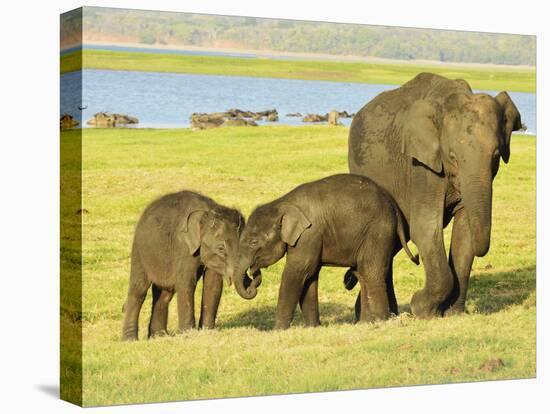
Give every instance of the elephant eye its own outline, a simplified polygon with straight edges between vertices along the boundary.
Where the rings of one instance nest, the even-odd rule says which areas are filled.
[[[258,241],[256,239],[252,239],[248,241],[250,242],[248,243],[250,247],[256,247],[258,243]]]

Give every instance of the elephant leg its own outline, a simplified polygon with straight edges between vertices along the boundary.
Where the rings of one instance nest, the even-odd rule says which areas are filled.
[[[446,315],[463,313],[465,309],[465,304],[467,292],[474,255],[472,247],[470,231],[465,212],[462,208],[455,215],[452,231],[450,252],[449,257],[449,264],[455,280],[453,292],[444,309]]]
[[[415,293],[411,300],[411,308],[412,312],[416,317],[423,318],[428,318],[436,316],[441,316],[441,306],[448,297],[452,290],[453,286],[453,277],[447,259],[444,245],[442,229],[434,229],[430,236],[426,236],[426,230],[423,235],[413,240],[418,249],[424,265],[425,275],[425,284],[423,288]]]
[[[398,316],[398,306],[395,294],[393,283],[393,259],[390,263],[389,268],[385,278],[386,282],[386,290],[389,306],[390,312]],[[362,301],[361,292],[360,290],[357,297],[354,308],[355,312],[355,321],[357,322],[361,320]],[[366,298],[368,302],[368,293]]]
[[[393,278],[393,258],[392,258],[389,265],[388,271],[386,275],[386,287],[388,300],[389,304],[390,312],[395,315],[399,314],[397,301],[394,289]]]
[[[361,288],[361,322],[369,322],[377,320],[383,320],[390,317],[390,305],[388,295],[387,279],[393,257],[394,235],[390,232],[383,232],[366,240],[358,257],[357,270],[356,274],[359,280]]]
[[[378,320],[383,320],[387,319],[391,316],[389,303],[387,295],[387,290],[384,278],[380,276],[373,276],[368,267],[361,276],[360,282],[361,286],[361,315],[360,322],[370,322]]]
[[[199,322],[199,328],[211,329],[215,329],[215,322],[223,288],[223,279],[222,275],[206,268],[203,278],[202,302],[201,307],[201,312]]]
[[[318,271],[318,260],[313,261],[301,260],[298,258],[294,259],[287,255],[287,261],[283,273],[279,291],[275,329],[287,329],[290,325],[296,308],[303,290],[305,282],[309,276],[315,275]]]
[[[306,280],[299,301],[303,316],[305,325],[309,327],[314,327],[320,325],[318,296],[318,283],[319,271],[316,274]]]
[[[167,335],[167,328],[169,304],[173,296],[174,292],[173,290],[163,289],[153,283],[152,288],[152,294],[153,298],[152,303],[152,310],[148,333],[149,338],[150,337]]]
[[[355,304],[354,308],[355,312],[355,322],[359,322],[361,319],[361,313],[362,309],[366,309],[368,306],[366,307],[362,306],[362,301],[361,290],[358,294]]]
[[[414,293],[410,303],[412,313],[418,318],[429,318],[441,315],[441,306],[451,293],[453,286],[453,276],[449,265],[445,248],[443,233],[445,204],[445,197],[447,189],[447,180],[440,176],[436,176],[427,168],[413,161],[410,180],[411,195],[408,219],[410,237],[417,247],[424,267],[425,277],[424,288]]]
[[[195,327],[195,318],[194,301],[195,291],[198,279],[200,276],[200,267],[198,264],[195,266],[189,264],[182,267],[176,278],[176,289],[178,309],[178,331],[181,332],[191,329]]]
[[[122,341],[138,340],[138,324],[140,311],[146,296],[146,294],[151,284],[137,254],[133,253],[132,256],[130,278],[127,299],[125,305],[125,314],[122,332]]]

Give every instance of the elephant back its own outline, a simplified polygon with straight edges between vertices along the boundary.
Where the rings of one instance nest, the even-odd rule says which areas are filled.
[[[406,127],[410,125],[410,110],[416,102],[427,100],[434,101],[441,104],[451,95],[458,92],[463,93],[472,93],[469,86],[464,80],[452,80],[432,73],[422,73],[400,87],[380,94],[370,101],[355,115],[350,128],[348,144],[348,161],[350,173],[367,176],[376,182],[390,193],[407,216],[407,192],[403,190],[408,186],[408,175],[412,164],[411,157],[404,154],[404,135]],[[414,124],[419,128],[423,126]]]
[[[350,128],[348,144],[348,161],[351,174],[369,175],[372,179],[372,173],[368,174],[370,164],[377,163],[386,163],[393,153],[400,153],[400,141],[398,137],[400,133],[399,117],[415,100],[420,99],[423,92],[421,88],[417,87],[411,81],[401,87],[384,92],[378,95],[359,110],[353,118]]]
[[[442,104],[451,95],[457,93],[472,94],[471,89],[467,82],[461,79],[454,80],[430,73],[420,73],[414,78],[398,88],[381,93],[361,108],[355,116],[350,127],[348,147],[350,172],[364,175],[373,158],[377,158],[383,162],[388,161],[388,157],[401,152],[401,134],[403,115],[417,101],[423,99],[429,99]]]

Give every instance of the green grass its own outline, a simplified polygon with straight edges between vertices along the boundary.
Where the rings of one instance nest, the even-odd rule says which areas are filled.
[[[433,72],[451,78],[462,78],[469,82],[473,89],[535,92],[536,85],[536,73],[534,69],[516,68],[518,69],[475,66],[445,65],[393,64],[326,61],[289,60],[262,58],[247,58],[208,56],[93,50],[86,50],[72,53],[61,56],[61,73],[83,69],[101,69],[224,75],[332,81],[400,85],[411,79],[420,72],[425,71]]]
[[[83,306],[82,319],[84,406],[288,393],[531,377],[535,376],[535,256],[535,138],[526,136],[513,136],[511,163],[502,166],[495,182],[493,240],[488,256],[474,260],[467,315],[433,320],[417,320],[405,312],[389,321],[363,326],[353,324],[353,306],[358,289],[348,293],[342,285],[343,268],[326,268],[321,271],[319,293],[322,328],[305,328],[298,309],[292,328],[285,332],[272,331],[282,262],[266,270],[258,295],[252,302],[241,299],[233,289],[224,289],[216,331],[192,331],[182,335],[144,341],[150,310],[149,294],[140,318],[140,342],[123,344],[120,340],[122,313],[128,283],[130,246],[135,224],[144,206],[160,195],[185,188],[200,191],[229,206],[237,206],[247,216],[256,205],[276,198],[300,183],[334,173],[347,171],[347,128],[320,126],[297,127],[265,126],[257,128],[227,128],[194,132],[189,130],[84,129],[83,134],[83,205],[85,209],[83,233]],[[395,287],[401,310],[406,311],[412,294],[423,285],[424,273],[401,253],[395,259]],[[505,366],[493,372],[483,370],[479,367],[490,358],[501,358]],[[79,139],[79,131],[62,132],[62,143],[69,144]],[[175,300],[170,309],[169,329],[174,330],[177,324]],[[63,323],[69,323],[71,311],[63,312]],[[62,220],[70,220],[74,212],[66,211]]]

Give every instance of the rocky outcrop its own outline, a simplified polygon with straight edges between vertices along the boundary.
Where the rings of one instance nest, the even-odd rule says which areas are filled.
[[[210,114],[204,113],[195,113],[191,115],[191,127],[193,130],[208,129],[215,128],[220,126],[224,123],[225,119],[222,113],[214,113]]]
[[[271,122],[277,122],[279,119],[278,115],[275,111],[275,113],[271,113],[265,117],[266,121]]]
[[[252,118],[257,114],[251,111],[245,111],[238,109],[230,109],[225,112],[227,118]]]
[[[206,113],[193,113],[190,118],[191,124],[191,129],[196,130],[214,128],[222,126],[259,126],[255,121],[261,120],[265,120],[269,122],[274,122],[278,121],[278,113],[276,109],[258,112],[248,111],[233,108],[224,112]]]
[[[100,127],[115,127],[124,126],[130,124],[136,124],[140,121],[135,117],[124,114],[118,114],[116,113],[110,114],[106,112],[99,112],[94,115],[94,117],[86,122],[88,125]]]
[[[255,114],[266,119],[266,121],[271,122],[275,122],[279,120],[278,115],[278,113],[276,109],[272,109],[272,110],[258,112]]]
[[[316,114],[308,114],[302,118],[302,121],[305,122],[310,122],[314,123],[319,122],[323,122],[327,121],[328,117],[328,114],[324,115]]]
[[[337,118],[351,118],[356,114],[350,114],[346,111],[338,111],[334,110],[329,113],[323,115],[319,114],[308,114],[302,118],[302,122],[311,122],[315,123],[320,122],[327,122],[328,120],[329,125],[340,125]]]
[[[72,117],[71,115],[67,114],[63,114],[60,118],[60,129],[63,130],[70,129],[75,127],[79,125],[79,122]]]
[[[352,113],[351,114],[344,110],[345,111],[338,112],[339,117],[342,118],[350,118],[354,117],[354,115],[356,114]]]
[[[528,130],[528,126],[524,123],[522,123],[521,126],[522,127],[518,130],[521,132],[526,132]]]
[[[221,126],[223,127],[234,126],[242,127],[243,126],[257,126],[259,125],[255,122],[256,121],[243,119],[239,119],[229,119],[225,120]]]

